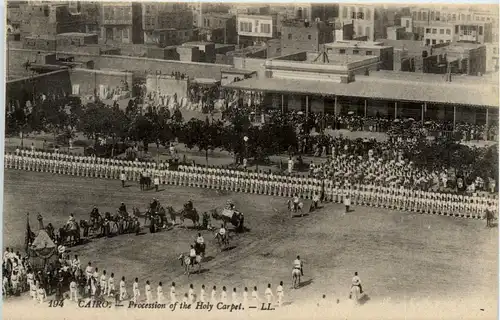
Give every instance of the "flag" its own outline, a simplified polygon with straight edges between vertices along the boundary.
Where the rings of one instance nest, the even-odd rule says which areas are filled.
[[[27,217],[26,231],[25,240],[25,251],[28,252],[29,245],[33,242],[34,238],[34,234],[31,230],[29,222],[29,214],[28,212]]]

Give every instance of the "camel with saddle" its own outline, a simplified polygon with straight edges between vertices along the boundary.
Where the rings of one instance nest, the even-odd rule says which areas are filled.
[[[218,220],[222,220],[224,224],[230,223],[235,227],[237,231],[243,231],[244,225],[244,216],[241,212],[236,210],[234,205],[232,201],[228,201],[228,202],[222,211],[218,213],[217,209],[212,209],[211,212],[212,218]]]

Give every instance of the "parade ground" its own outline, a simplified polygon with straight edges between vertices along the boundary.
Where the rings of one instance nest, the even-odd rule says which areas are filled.
[[[72,212],[78,220],[89,219],[89,212],[95,204],[101,213],[108,211],[114,213],[123,201],[130,213],[135,206],[143,213],[153,197],[157,197],[163,206],[171,205],[178,211],[186,201],[192,200],[199,213],[224,205],[228,199],[233,199],[237,209],[244,213],[247,233],[233,234],[229,250],[220,252],[212,231],[201,231],[207,245],[207,251],[201,274],[184,275],[178,256],[187,252],[199,232],[190,228],[191,221],[185,222],[188,228],[176,228],[151,234],[146,227],[141,235],[120,235],[110,238],[91,239],[88,243],[70,248],[70,257],[78,254],[83,267],[89,261],[101,271],[114,272],[116,280],[125,275],[129,292],[134,278],[138,276],[142,292],[147,279],[155,287],[161,280],[166,291],[174,280],[180,295],[185,293],[192,282],[197,292],[203,283],[208,289],[216,284],[219,291],[225,285],[230,293],[235,286],[240,294],[244,287],[258,286],[262,300],[264,290],[269,282],[275,288],[281,280],[285,282],[285,302],[290,306],[300,306],[301,302],[319,300],[324,293],[330,301],[347,299],[352,275],[358,271],[369,299],[362,308],[390,301],[396,304],[407,304],[413,301],[451,302],[468,309],[475,315],[481,309],[491,315],[496,314],[498,239],[498,228],[485,228],[485,221],[407,213],[367,207],[355,206],[352,212],[345,214],[343,205],[327,203],[320,210],[303,217],[291,218],[287,211],[285,198],[238,193],[222,194],[214,190],[183,187],[161,186],[160,192],[149,191],[141,192],[137,183],[129,182],[127,188],[122,188],[119,181],[63,176],[41,173],[6,170],[4,188],[4,246],[23,251],[26,226],[26,213],[30,212],[30,222],[33,232],[38,230],[37,213],[42,213],[45,225],[50,222],[57,228],[63,226]],[[304,262],[304,274],[302,288],[295,290],[291,289],[291,262],[299,254]],[[473,297],[478,304],[465,306]],[[218,228],[219,223],[212,219],[212,224]]]

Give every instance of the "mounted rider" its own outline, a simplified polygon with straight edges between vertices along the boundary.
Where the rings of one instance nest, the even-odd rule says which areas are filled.
[[[68,229],[72,229],[70,228],[76,223],[75,220],[73,213],[71,213],[69,218],[66,224],[66,228]]]
[[[194,265],[195,263],[196,255],[196,251],[193,245],[192,244],[189,252],[189,256],[191,265]]]
[[[355,272],[354,275],[353,279],[352,277],[352,282],[351,289],[355,286],[359,287],[360,291],[360,294],[364,293],[363,292],[362,288],[361,281],[358,275],[358,272]]]
[[[294,211],[297,211],[299,206],[300,201],[299,197],[297,193],[295,193],[293,199],[293,205]]]
[[[198,238],[197,236],[196,242],[198,245],[203,246],[204,244],[204,239],[201,234],[202,233],[198,233]]]
[[[95,224],[93,223],[99,220],[100,214],[98,208],[95,206],[94,206],[90,214],[90,220],[91,224]]]
[[[188,211],[189,211],[193,210],[194,206],[192,201],[190,200],[184,205],[184,209]]]
[[[297,256],[293,263],[293,269],[297,269],[300,270],[301,274],[301,276],[304,276],[303,271],[303,265],[301,259],[300,261],[300,256]]]
[[[123,215],[127,215],[127,209],[124,203],[122,202],[119,208],[118,207],[118,212]]]
[[[152,212],[156,212],[159,206],[159,203],[158,199],[154,198],[153,199],[150,205],[150,210],[151,208]]]

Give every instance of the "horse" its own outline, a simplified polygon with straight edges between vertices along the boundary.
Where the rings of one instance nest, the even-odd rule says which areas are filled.
[[[230,217],[223,214],[219,214],[216,209],[212,209],[211,211],[212,215],[213,218],[217,220],[222,220],[225,225],[228,221],[229,222],[234,226],[235,226],[237,231],[241,231],[243,230],[244,222],[244,215],[240,212],[232,209],[233,213]]]
[[[296,289],[300,286],[301,280],[301,270],[297,268],[294,268],[292,271],[292,278],[293,288]]]
[[[64,227],[59,229],[59,235],[62,243],[66,243],[67,240],[71,246],[73,244],[78,244],[80,241],[80,227],[77,222],[72,222],[74,223],[69,224]]]
[[[175,210],[172,206],[168,206],[167,209],[168,212],[173,225],[177,224],[176,223],[176,216],[177,214]]]
[[[196,209],[192,208],[194,209],[187,210],[189,209],[183,209],[180,213],[180,219],[182,224],[184,224],[184,221],[186,218],[191,220],[193,223],[194,227],[198,227],[199,225],[199,214],[198,214]]]
[[[151,179],[150,177],[146,177],[141,175],[139,185],[140,183],[140,190],[142,191],[149,190],[151,187]]]
[[[496,218],[493,211],[491,210],[486,210],[485,217],[486,215],[486,227],[494,227],[494,222],[496,219]]]
[[[360,287],[356,285],[352,285],[354,286],[351,286],[349,298],[356,304],[358,304],[362,294],[360,292]]]
[[[184,266],[185,270],[184,274],[190,275],[190,268],[196,266],[194,265],[198,265],[198,273],[202,272],[201,271],[202,257],[199,255],[197,255],[194,261],[195,262],[192,262],[190,257],[182,253],[181,253],[178,259],[179,260],[181,261],[181,266]]]
[[[216,232],[215,235],[215,239],[217,239],[219,246],[222,252],[223,248],[229,246],[229,235],[227,232],[225,236],[223,236],[218,232]]]
[[[303,210],[302,210],[304,205],[303,202],[300,201],[297,205],[297,207],[296,208],[292,200],[288,200],[287,202],[287,206],[290,213],[290,216],[293,217],[293,213],[300,212],[300,216],[303,217]]]

